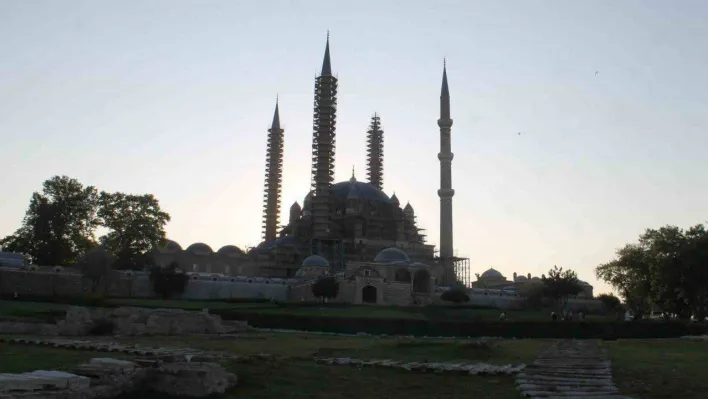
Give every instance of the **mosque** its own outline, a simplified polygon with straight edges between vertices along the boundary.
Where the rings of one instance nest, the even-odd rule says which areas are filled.
[[[515,276],[513,281],[508,281],[498,271],[490,269],[473,281],[468,258],[453,257],[452,200],[455,192],[452,188],[451,169],[452,163],[450,101],[446,65],[443,69],[438,125],[440,137],[440,150],[437,155],[440,165],[440,189],[436,191],[440,199],[440,249],[426,242],[425,230],[417,224],[413,206],[408,202],[403,206],[395,194],[388,196],[383,189],[384,175],[384,135],[379,114],[373,114],[367,133],[367,181],[358,181],[353,172],[350,180],[334,183],[338,78],[332,72],[329,40],[328,36],[320,75],[315,78],[311,184],[301,203],[296,202],[290,205],[287,224],[279,225],[283,168],[284,131],[280,124],[278,101],[267,137],[263,207],[263,242],[245,250],[229,244],[215,251],[204,243],[195,243],[184,249],[172,240],[153,255],[158,264],[166,265],[174,261],[195,279],[275,282],[289,285],[290,300],[311,299],[311,285],[319,276],[330,275],[337,277],[340,288],[337,301],[352,303],[390,304],[405,305],[430,303],[438,292],[458,282],[472,288],[472,294],[515,296],[520,285],[534,280],[530,276],[523,282],[521,276]]]
[[[341,280],[340,292],[352,302],[401,303],[426,302],[424,296],[432,293],[437,285],[449,285],[456,282],[468,283],[471,276],[468,259],[453,257],[451,163],[453,158],[450,142],[451,127],[449,90],[446,69],[444,65],[440,101],[440,116],[437,121],[442,146],[437,156],[441,164],[440,206],[440,251],[426,241],[425,230],[417,224],[414,208],[409,201],[404,206],[395,194],[389,195],[383,190],[384,174],[384,135],[379,114],[373,114],[367,134],[367,181],[360,181],[353,173],[348,181],[334,182],[338,77],[333,74],[328,36],[320,75],[315,80],[311,184],[301,203],[296,202],[290,205],[287,224],[279,226],[280,215],[284,133],[280,125],[279,106],[277,102],[272,123],[267,135],[263,212],[263,241],[256,247],[245,249],[230,245],[214,250],[204,243],[195,243],[184,249],[176,242],[170,241],[154,255],[156,263],[165,265],[176,260],[187,273],[227,276],[254,276],[287,279],[300,282],[309,281],[320,275],[336,275]]]

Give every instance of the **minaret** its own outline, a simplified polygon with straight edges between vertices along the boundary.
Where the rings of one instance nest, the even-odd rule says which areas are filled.
[[[278,99],[276,103],[272,125],[268,132],[265,175],[263,228],[263,237],[265,241],[271,240],[276,238],[280,212],[283,154],[283,136],[284,130],[280,127]]]
[[[440,99],[440,118],[437,123],[440,129],[440,150],[438,157],[440,164],[440,175],[441,177],[440,188],[437,193],[440,198],[440,253],[445,269],[444,284],[450,284],[455,276],[450,273],[452,270],[453,244],[453,224],[452,201],[454,194],[451,183],[451,162],[453,159],[453,154],[451,151],[451,127],[453,122],[450,116],[450,102],[448,84],[446,70],[446,64],[444,64],[442,83]]]
[[[325,53],[320,76],[316,78],[315,85],[314,118],[312,152],[312,190],[314,194],[312,208],[313,230],[313,239],[327,239],[330,234],[330,204],[331,188],[334,177],[335,141],[337,97],[337,78],[332,75],[331,68],[329,44],[329,34],[328,32]]]
[[[383,185],[383,131],[381,128],[380,117],[375,113],[371,120],[371,123],[367,132],[367,173],[370,184],[381,190]]]

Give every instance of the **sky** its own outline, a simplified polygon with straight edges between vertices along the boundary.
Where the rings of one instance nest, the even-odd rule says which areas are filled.
[[[493,267],[511,279],[512,273],[540,275],[556,265],[574,270],[600,293],[611,289],[595,278],[594,267],[612,259],[617,248],[636,239],[644,230],[669,224],[685,227],[706,221],[708,149],[708,3],[703,1],[615,0],[577,1],[303,1],[161,0],[80,1],[2,0],[0,4],[0,147],[4,171],[0,175],[0,236],[11,234],[20,224],[32,193],[53,175],[67,175],[102,190],[155,195],[173,220],[166,226],[168,237],[184,246],[203,241],[215,249],[230,243],[243,247],[257,245],[261,236],[263,184],[267,132],[278,95],[285,136],[284,175],[281,221],[286,221],[290,204],[302,200],[309,190],[314,80],[321,67],[327,30],[331,35],[332,69],[339,79],[335,181],[349,180],[354,166],[358,180],[365,180],[365,135],[372,113],[379,112],[385,133],[384,192],[412,205],[430,243],[439,244],[439,130],[437,123],[443,60],[446,56],[451,100],[454,201],[454,247],[457,255],[469,258],[474,274]]]

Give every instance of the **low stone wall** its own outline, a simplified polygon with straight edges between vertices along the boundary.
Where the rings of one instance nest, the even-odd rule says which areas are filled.
[[[0,321],[0,334],[46,335],[81,336],[96,334],[114,334],[127,336],[146,335],[222,334],[246,331],[248,327],[247,322],[233,321],[223,323],[220,316],[202,312],[193,312],[176,309],[151,309],[131,307],[123,307],[114,309],[106,308],[98,308],[90,309],[82,307],[70,307],[67,311],[65,319],[59,321],[56,325],[28,320],[15,319]]]
[[[75,369],[73,373],[40,370],[28,373],[16,374],[0,374],[0,397],[7,398],[65,399],[70,398],[90,399],[95,398],[111,398],[127,393],[146,391],[161,393],[174,396],[199,398],[223,393],[237,384],[237,378],[235,374],[227,372],[217,363],[204,362],[198,363],[184,362],[168,363],[138,360],[134,362],[109,358],[95,358]]]
[[[10,296],[16,293],[21,297],[26,296],[33,297],[79,297],[91,294],[92,283],[80,274],[68,271],[63,272],[33,271],[0,267],[0,295]],[[289,285],[280,283],[272,283],[268,280],[258,281],[254,279],[243,281],[190,279],[184,293],[178,299],[217,299],[254,298],[271,299],[283,301],[288,300]],[[119,272],[112,272],[105,282],[98,287],[97,291],[109,297],[134,298],[150,298],[157,297],[153,291],[148,276],[129,277]]]

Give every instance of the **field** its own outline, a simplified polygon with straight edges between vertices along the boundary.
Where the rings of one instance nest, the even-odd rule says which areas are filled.
[[[617,386],[623,394],[648,399],[671,399],[675,398],[690,399],[705,399],[708,395],[708,342],[695,342],[683,339],[673,339],[669,340],[622,340],[604,343],[612,362],[613,378]]]
[[[501,312],[497,309],[458,307],[397,307],[357,305],[325,305],[292,303],[282,304],[266,302],[195,301],[164,300],[154,299],[120,299],[109,298],[100,301],[97,305],[106,306],[125,306],[175,308],[190,310],[200,310],[206,308],[213,310],[237,310],[243,312],[254,312],[264,314],[276,314],[323,316],[392,318],[428,320],[498,320]],[[4,301],[0,300],[0,316],[29,317],[65,310],[69,305],[57,303],[39,302]],[[550,320],[550,311],[537,311],[511,310],[506,312],[507,318],[511,321]],[[607,319],[602,316],[589,315],[588,321]]]
[[[136,338],[104,338],[112,340],[164,347],[181,346],[226,351],[238,354],[269,353],[277,356],[270,359],[238,363],[226,363],[226,368],[238,374],[240,383],[232,392],[219,398],[280,398],[285,399],[341,397],[382,399],[387,398],[458,398],[474,396],[495,399],[517,399],[521,397],[514,387],[513,377],[504,376],[478,376],[412,373],[400,370],[363,368],[317,364],[305,358],[313,355],[426,361],[485,362],[499,364],[529,362],[547,342],[530,340],[500,340],[485,350],[474,347],[466,340],[437,341],[391,338],[321,336],[312,334],[280,333],[261,333],[255,332],[236,337],[222,338],[209,338],[204,336]],[[0,372],[20,372],[44,368],[69,370],[83,361],[104,354],[37,347],[0,344]],[[157,399],[160,397],[141,394],[121,399]]]

